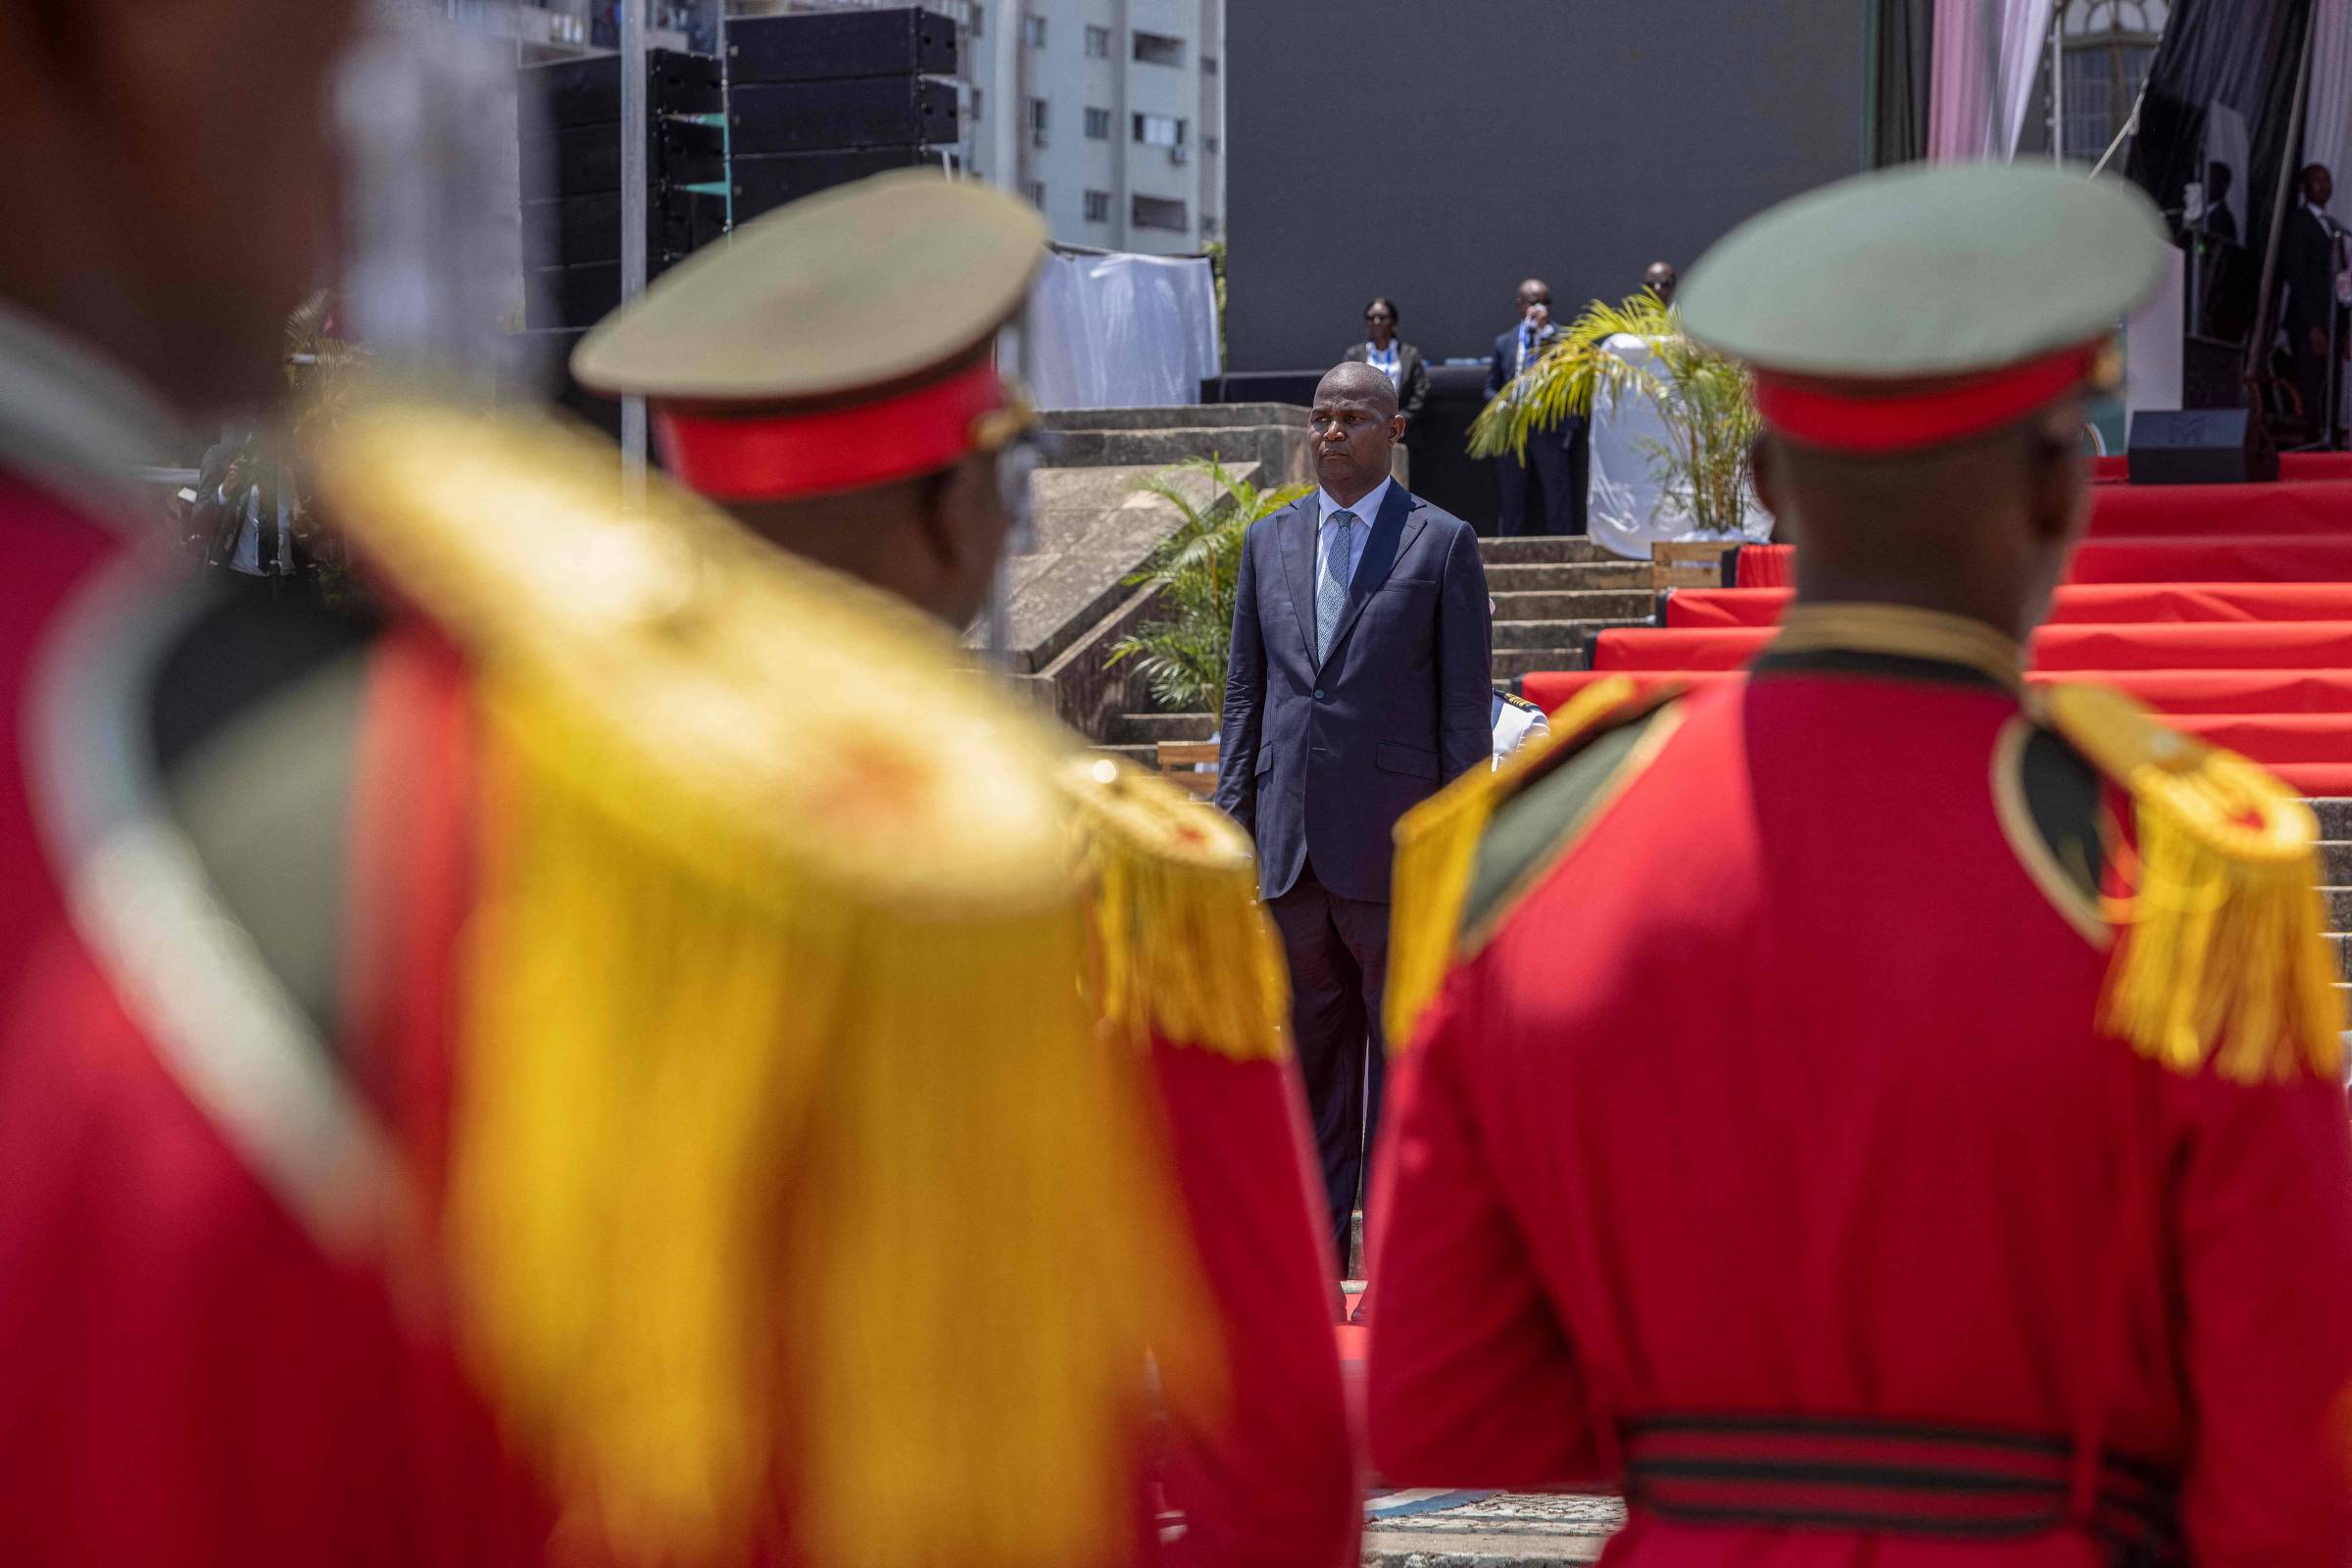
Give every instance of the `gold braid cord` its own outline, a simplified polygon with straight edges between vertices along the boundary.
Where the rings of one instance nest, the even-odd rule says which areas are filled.
[[[1549,734],[1532,739],[1507,758],[1499,769],[1466,773],[1406,814],[1396,828],[1391,942],[1385,1008],[1386,1037],[1391,1053],[1405,1050],[1424,1010],[1435,1001],[1456,956],[1460,927],[1481,842],[1494,814],[1547,756],[1583,743],[1593,729],[1637,700],[1640,688],[1629,678],[1617,676],[1590,684],[1552,717]]]
[[[626,1561],[689,1564],[738,1559],[791,1497],[795,1544],[808,1561],[891,1568],[1019,1568],[1115,1558],[1131,1537],[1136,1393],[1151,1298],[1179,1273],[1175,1215],[1134,1054],[1104,1051],[1080,985],[1091,924],[1051,774],[1064,749],[1046,726],[974,680],[946,637],[861,586],[783,557],[655,476],[643,511],[622,512],[617,456],[606,442],[544,423],[388,404],[351,416],[323,454],[324,491],[361,551],[471,657],[487,754],[480,902],[466,938],[448,1231],[465,1347],[520,1437],[544,1459],[574,1529]]]
[[[1277,939],[1257,897],[1255,860],[1248,837],[1229,817],[1159,779],[1107,758],[1065,762],[1058,776],[1076,824],[1081,859],[1095,902],[1094,990],[1100,1014],[1114,1036],[1141,1047],[1152,1038],[1241,1059],[1287,1059],[1289,982]]]
[[[2101,1026],[2179,1072],[2198,1072],[2209,1059],[2222,1076],[2237,1082],[2283,1080],[2307,1072],[2332,1082],[2340,1078],[2342,1011],[2332,985],[2337,977],[2324,940],[2325,912],[2317,887],[2317,819],[2303,799],[2253,762],[2167,728],[2136,702],[2107,687],[2080,685],[2048,687],[2037,699],[2045,718],[2100,771],[2131,794],[2135,842],[2124,896],[2108,901],[2108,915],[2122,934],[2102,1001]]]

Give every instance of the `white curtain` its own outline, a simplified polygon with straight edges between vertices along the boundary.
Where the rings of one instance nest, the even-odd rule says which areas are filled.
[[[1054,254],[1049,257],[1031,293],[1023,336],[1024,370],[1038,407],[1052,409],[1182,406],[1200,403],[1201,381],[1220,375],[1213,274],[1206,259],[1116,254]]]
[[[2013,159],[2031,102],[2033,88],[2045,55],[2055,0],[1936,0],[1932,56],[1930,158],[1938,163]]]

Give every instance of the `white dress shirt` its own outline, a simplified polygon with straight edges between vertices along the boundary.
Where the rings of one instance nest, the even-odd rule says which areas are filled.
[[[1315,570],[1315,582],[1320,583],[1327,567],[1329,551],[1336,535],[1328,525],[1333,514],[1346,510],[1357,520],[1357,526],[1351,533],[1350,557],[1346,564],[1346,579],[1350,585],[1364,551],[1370,529],[1393,482],[1384,477],[1377,486],[1351,506],[1344,507],[1319,487],[1316,495],[1319,504]]]
[[[1393,339],[1389,348],[1384,352],[1366,340],[1366,363],[1383,371],[1400,392],[1400,344]]]

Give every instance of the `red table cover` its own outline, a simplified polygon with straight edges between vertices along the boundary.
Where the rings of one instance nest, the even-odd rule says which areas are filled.
[[[2031,663],[2045,670],[2334,668],[2352,668],[2352,620],[2330,621],[2051,625],[2034,634]],[[1774,634],[1770,626],[1692,630],[1618,628],[1596,634],[1592,662],[1596,670],[1734,669],[1757,655]]]

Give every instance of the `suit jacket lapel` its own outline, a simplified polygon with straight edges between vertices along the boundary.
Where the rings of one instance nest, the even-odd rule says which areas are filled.
[[[1291,507],[1287,515],[1277,520],[1279,543],[1292,603],[1298,621],[1307,661],[1311,667],[1318,662],[1314,632],[1314,545],[1318,508],[1316,495],[1311,493]]]
[[[1364,546],[1331,643],[1335,653],[1345,641],[1372,593],[1381,588],[1396,562],[1425,525],[1425,519],[1402,485],[1392,483]]]

